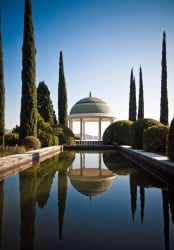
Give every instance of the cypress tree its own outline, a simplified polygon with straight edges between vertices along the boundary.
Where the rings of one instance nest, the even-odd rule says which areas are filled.
[[[168,125],[168,101],[167,84],[167,68],[166,51],[166,34],[167,33],[163,32],[162,50],[162,59],[161,64],[162,68],[161,81],[161,95],[160,112],[160,122],[166,125]]]
[[[27,136],[37,136],[37,91],[35,83],[36,72],[36,68],[35,55],[36,53],[34,37],[34,30],[32,20],[32,11],[31,0],[25,0],[24,26],[23,40],[22,55],[23,56],[22,61],[22,93],[21,102],[20,125],[20,138],[23,138]]]
[[[47,86],[44,81],[43,81],[39,83],[37,90],[37,106],[39,114],[41,115],[45,122],[47,122],[52,126],[56,125],[57,124],[55,112],[53,108],[52,100],[51,100],[50,96],[50,92]]]
[[[136,93],[135,78],[133,75],[133,69],[131,70],[130,83],[130,89],[129,104],[129,120],[134,121],[136,120]]]
[[[3,61],[3,57],[2,40],[1,23],[1,19],[0,22],[0,135],[2,138],[2,149],[4,149],[4,143],[5,127],[5,95],[4,78],[4,72]]]
[[[167,147],[168,151],[168,156],[170,160],[174,161],[174,117],[170,125],[168,137],[168,149]]]
[[[133,75],[133,69],[131,69],[130,82],[130,86],[129,101],[129,120],[131,120],[132,116],[132,89]]]
[[[61,50],[60,52],[59,63],[59,75],[58,92],[58,110],[59,124],[66,126],[68,125],[67,112],[67,96],[66,83],[65,79],[64,72],[63,55]]]
[[[138,114],[138,119],[144,118],[144,96],[143,89],[143,85],[142,70],[140,65],[139,78],[139,99]]]

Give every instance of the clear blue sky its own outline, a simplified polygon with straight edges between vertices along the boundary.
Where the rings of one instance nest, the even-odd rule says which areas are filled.
[[[68,98],[68,111],[79,100],[89,95],[90,90],[94,96],[104,99],[111,107],[115,116],[119,119],[128,119],[130,72],[133,67],[136,81],[137,101],[138,103],[139,75],[139,66],[142,66],[144,90],[145,116],[159,120],[160,114],[161,62],[162,38],[163,31],[166,30],[167,54],[168,84],[169,117],[170,122],[174,114],[174,27],[174,0],[128,0],[32,0],[33,19],[35,38],[35,42],[37,51],[36,60],[36,85],[41,81],[45,81],[51,93],[54,108],[57,114],[59,51],[63,50],[64,66]],[[23,41],[23,28],[24,0],[0,0],[4,61],[4,71],[6,94],[6,128],[14,128],[19,122],[21,95],[21,87],[22,53],[21,49]]]

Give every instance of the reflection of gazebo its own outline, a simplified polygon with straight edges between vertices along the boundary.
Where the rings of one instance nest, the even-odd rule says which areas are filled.
[[[112,184],[113,179],[115,178],[115,174],[111,171],[107,169],[102,169],[101,166],[101,154],[99,154],[99,167],[97,168],[86,168],[85,165],[84,160],[81,160],[80,168],[74,170],[72,166],[69,170],[68,176],[72,185],[76,190],[84,195],[89,196],[91,200],[91,196],[95,196],[107,191],[110,187]],[[81,152],[81,159],[83,158]]]
[[[102,122],[107,121],[111,122],[110,123],[114,122],[115,118],[113,115],[111,110],[107,103],[101,99],[96,97],[92,97],[90,91],[89,97],[84,98],[78,101],[72,108],[70,112],[70,114],[68,118],[69,122],[69,127],[72,131],[73,129],[73,123],[76,122],[80,122],[80,138],[81,140],[85,140],[85,123],[90,122],[97,122],[98,124],[98,139],[102,141],[102,132],[101,125],[102,127]]]

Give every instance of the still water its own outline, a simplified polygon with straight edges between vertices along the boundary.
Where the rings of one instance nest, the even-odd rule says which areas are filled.
[[[118,153],[108,151],[106,152],[89,153],[79,152],[65,152],[31,168],[18,174],[8,178],[0,183],[0,249],[28,249],[47,249],[52,250],[57,249],[96,250],[100,249],[137,250],[161,250],[174,249],[174,191],[161,182],[153,176],[147,173],[129,161],[121,157]]]

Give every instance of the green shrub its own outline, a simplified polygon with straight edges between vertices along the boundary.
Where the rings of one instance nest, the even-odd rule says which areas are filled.
[[[59,139],[54,128],[55,127],[50,126],[50,124],[44,121],[44,120],[38,113],[37,133],[37,135],[41,143],[41,147],[45,147],[57,145],[59,144]]]
[[[60,144],[60,145],[65,144],[74,144],[75,138],[75,137],[72,131],[67,127],[63,125],[58,125],[54,127],[52,126],[50,126],[50,124],[44,121],[44,120],[39,113],[38,116],[37,135],[41,143],[42,148],[43,147],[52,146]]]
[[[104,132],[103,136],[103,140],[104,144],[110,144],[110,145],[116,142],[121,145],[131,145],[131,126],[133,123],[133,121],[127,120],[119,120],[121,121],[117,121],[109,125]]]
[[[134,122],[131,127],[131,133],[132,143],[132,147],[136,149],[142,149],[143,147],[143,134],[146,129],[153,126],[163,126],[163,124],[156,120],[149,118],[143,118],[145,119],[140,119]]]
[[[113,144],[113,136],[112,138],[113,132],[113,127],[111,123],[105,130],[103,134],[103,143],[109,145]]]
[[[167,126],[152,126],[145,130],[143,136],[143,149],[146,151],[152,152],[165,154],[166,153],[167,141],[168,134],[169,130],[169,127]]]
[[[57,145],[59,144],[59,138],[56,136],[52,134],[48,134],[43,132],[40,132],[39,139],[41,143],[41,147],[47,147]]]
[[[10,133],[6,135],[5,136],[5,145],[8,146],[14,146],[19,143],[19,134],[17,133]]]
[[[174,119],[173,119],[170,125],[168,137],[168,146],[167,150],[169,159],[173,161],[174,161]]]
[[[38,138],[33,136],[29,136],[25,137],[21,142],[22,146],[23,146],[27,149],[25,150],[39,149],[41,146],[41,144]]]
[[[75,140],[75,137],[72,131],[67,127],[63,125],[59,125],[55,128],[55,132],[56,134],[59,138],[59,143],[60,145],[67,144],[71,145],[74,144]]]

